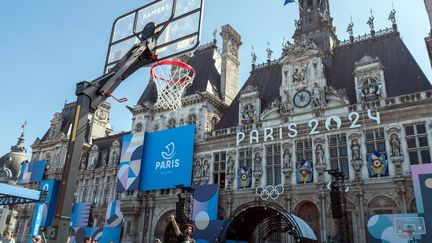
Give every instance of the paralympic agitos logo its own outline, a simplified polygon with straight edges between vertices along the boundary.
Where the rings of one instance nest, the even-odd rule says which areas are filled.
[[[172,142],[165,146],[165,150],[160,152],[163,159],[162,161],[156,161],[155,165],[155,169],[157,170],[166,169],[176,168],[180,166],[180,161],[179,159],[175,159],[174,157],[176,153],[175,149],[175,145],[174,142]]]

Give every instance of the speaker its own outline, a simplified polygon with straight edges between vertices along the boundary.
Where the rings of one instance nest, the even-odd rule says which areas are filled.
[[[341,219],[343,215],[342,216],[341,199],[341,194],[339,188],[332,188],[332,190],[330,192],[330,196],[332,212],[333,218],[337,219]]]

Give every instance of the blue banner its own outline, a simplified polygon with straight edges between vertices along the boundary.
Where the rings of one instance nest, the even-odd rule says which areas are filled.
[[[119,192],[130,190],[137,190],[139,185],[139,176],[141,168],[142,162],[142,157],[144,138],[145,132],[139,132],[137,133],[124,135],[123,139],[119,169],[117,177],[117,184],[116,191]]]
[[[71,243],[80,243],[84,242],[84,237],[88,237],[95,242],[102,243],[119,243],[121,237],[122,227],[79,227],[75,228],[71,228],[70,236],[71,240]]]
[[[72,208],[71,219],[71,227],[87,227],[90,214],[91,204],[89,203],[75,203]]]
[[[22,184],[34,182],[38,182],[42,181],[43,176],[46,164],[46,160],[42,160],[38,161],[34,161],[28,162],[28,161],[23,163],[21,169],[20,173],[17,179],[17,184]]]
[[[53,219],[56,209],[58,196],[59,192],[60,182],[56,180],[52,179],[50,180],[46,180],[41,182],[40,186],[40,190],[46,191],[46,202],[40,202],[36,203],[35,209],[32,222],[32,227],[30,232],[30,236],[38,235],[39,227],[51,225],[52,217]],[[31,237],[30,238],[30,243],[31,241]]]
[[[124,217],[120,207],[120,201],[118,200],[112,200],[110,204],[107,209],[105,220],[105,227],[121,227],[123,224]]]
[[[140,172],[140,183],[139,190],[143,191],[173,188],[177,185],[190,186],[191,184],[194,137],[195,125],[189,125],[173,129],[150,133],[146,133],[145,137],[142,168]]]

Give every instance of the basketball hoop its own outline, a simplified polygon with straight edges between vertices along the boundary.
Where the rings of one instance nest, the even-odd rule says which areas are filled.
[[[150,71],[151,78],[155,82],[157,89],[158,94],[157,98],[157,102],[155,104],[156,107],[171,110],[175,110],[182,107],[181,100],[183,92],[186,87],[192,83],[195,76],[195,72],[194,68],[187,64],[179,61],[169,60],[163,60],[152,65]]]

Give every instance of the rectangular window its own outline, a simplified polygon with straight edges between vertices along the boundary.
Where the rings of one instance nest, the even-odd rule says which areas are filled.
[[[406,140],[409,159],[411,164],[418,164],[431,163],[429,144],[426,129],[425,123],[419,123],[417,124],[412,124],[404,126]]]
[[[312,141],[311,139],[307,139],[305,140],[300,140],[296,142],[297,152],[297,160],[305,160],[312,161]]]
[[[349,179],[349,166],[347,152],[347,143],[346,134],[336,134],[338,135],[333,135],[329,136],[330,161],[331,169],[338,169],[345,175],[345,179]]]
[[[275,144],[271,145],[267,145],[266,148],[266,169],[267,181],[267,185],[277,185],[281,184],[281,148],[280,144]]]
[[[386,150],[386,145],[384,133],[384,128],[375,128],[377,129],[372,129],[366,130],[366,136],[365,143],[367,154],[367,156],[371,156],[372,153],[376,152],[385,154],[386,159],[387,157],[387,162],[388,164],[388,160]],[[372,177],[384,176],[388,176],[388,168],[386,172],[383,176],[383,174],[376,174]]]
[[[214,155],[213,170],[213,181],[215,184],[219,184],[219,188],[225,188],[225,176],[226,170],[225,172],[226,164],[226,152],[224,151],[220,152],[217,152],[212,155]]]
[[[239,166],[240,168],[244,167],[248,168],[252,168],[252,148],[244,148],[239,150]]]

